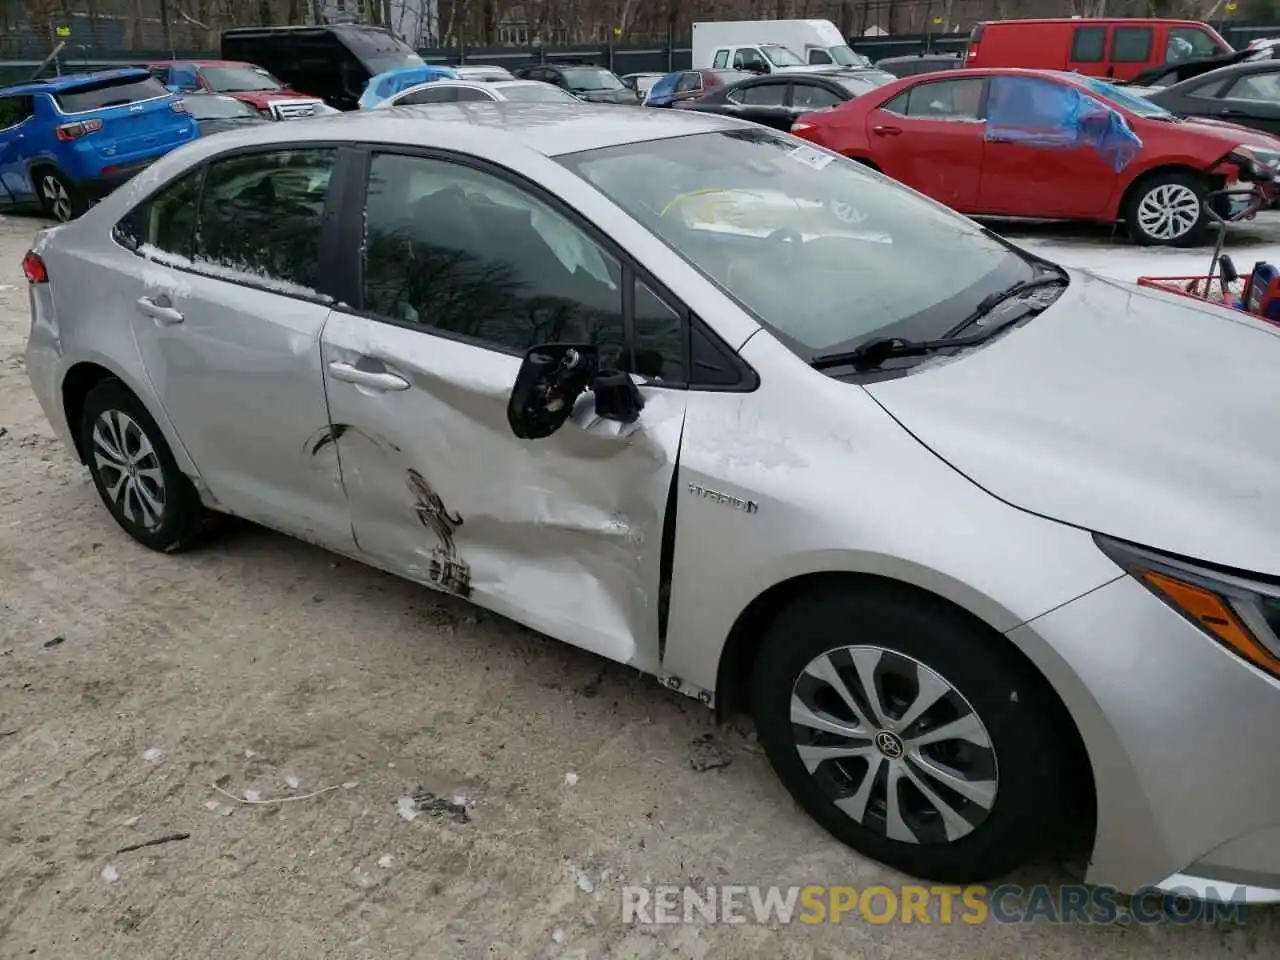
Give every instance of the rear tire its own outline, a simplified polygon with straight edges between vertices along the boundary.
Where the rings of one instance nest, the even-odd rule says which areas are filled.
[[[205,528],[205,512],[193,484],[178,466],[161,432],[141,401],[117,379],[105,379],[91,389],[84,402],[80,426],[81,448],[100,497],[115,520],[131,537],[150,549],[171,553],[183,550],[196,543]]]
[[[1070,797],[1069,754],[1054,696],[1040,676],[1001,637],[937,599],[900,586],[882,583],[868,586],[837,584],[806,594],[781,611],[767,629],[753,671],[753,710],[760,739],[778,775],[797,802],[835,837],[865,855],[915,877],[943,883],[981,882],[1000,877],[1033,859],[1060,838]]]
[[[1155,173],[1141,181],[1131,189],[1125,203],[1124,215],[1131,238],[1139,245],[1181,247],[1198,245],[1205,240],[1211,222],[1206,212],[1209,188],[1206,180],[1191,173],[1167,171]]]
[[[33,172],[37,192],[44,214],[59,222],[68,222],[82,215],[88,208],[87,201],[82,197],[82,192],[61,173],[52,167],[40,167]]]

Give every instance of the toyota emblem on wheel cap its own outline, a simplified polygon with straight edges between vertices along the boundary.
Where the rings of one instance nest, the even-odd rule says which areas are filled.
[[[897,759],[903,756],[904,750],[902,742],[895,734],[886,730],[881,730],[874,739],[875,747],[888,759]]]

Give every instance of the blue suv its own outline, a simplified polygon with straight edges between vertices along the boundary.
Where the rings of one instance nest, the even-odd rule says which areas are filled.
[[[181,99],[143,69],[128,68],[56,77],[0,88],[0,207],[38,209],[60,221],[70,220],[163,154],[198,137],[198,127]]]

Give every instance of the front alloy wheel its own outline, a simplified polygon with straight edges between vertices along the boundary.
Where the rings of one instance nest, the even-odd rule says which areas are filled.
[[[1053,690],[1006,638],[936,596],[888,580],[849,578],[815,586],[781,609],[766,626],[752,670],[752,708],[760,741],[780,779],[804,810],[838,839],[863,854],[913,876],[944,883],[974,883],[998,878],[1067,839],[1074,784],[1088,779],[1076,775],[1071,725]]]
[[[1156,246],[1189,246],[1201,241],[1208,222],[1206,212],[1206,185],[1193,175],[1173,172],[1155,175],[1135,188],[1128,200],[1124,214],[1132,238],[1140,244]]]
[[[911,657],[875,646],[840,647],[817,656],[803,670],[793,686],[790,714],[797,753],[814,782],[836,808],[861,825],[893,841],[917,844],[946,843],[961,839],[983,823],[995,802],[998,785],[996,757],[988,732],[969,702],[941,676]]]

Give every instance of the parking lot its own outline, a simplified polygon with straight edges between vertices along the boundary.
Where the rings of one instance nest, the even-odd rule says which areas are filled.
[[[21,356],[29,319],[20,259],[41,221],[9,216],[0,226],[0,957],[302,957],[919,958],[1263,958],[1280,950],[1278,914],[1255,908],[1243,926],[914,924],[631,926],[621,920],[620,889],[626,884],[902,884],[905,879],[842,848],[794,806],[744,726],[718,731],[705,708],[629,671],[448,598],[258,528],[235,529],[209,547],[176,557],[152,553],[125,537],[102,508],[87,474],[54,439],[27,383]],[[1209,251],[1142,251],[1102,229],[1019,224],[1005,231],[1049,258],[1121,278],[1204,271]],[[1280,260],[1280,214],[1232,230],[1228,250],[1243,273],[1257,259]],[[1059,884],[1070,879],[1064,867],[1046,865],[1015,880]],[[119,853],[125,847],[176,835],[162,844]]]

